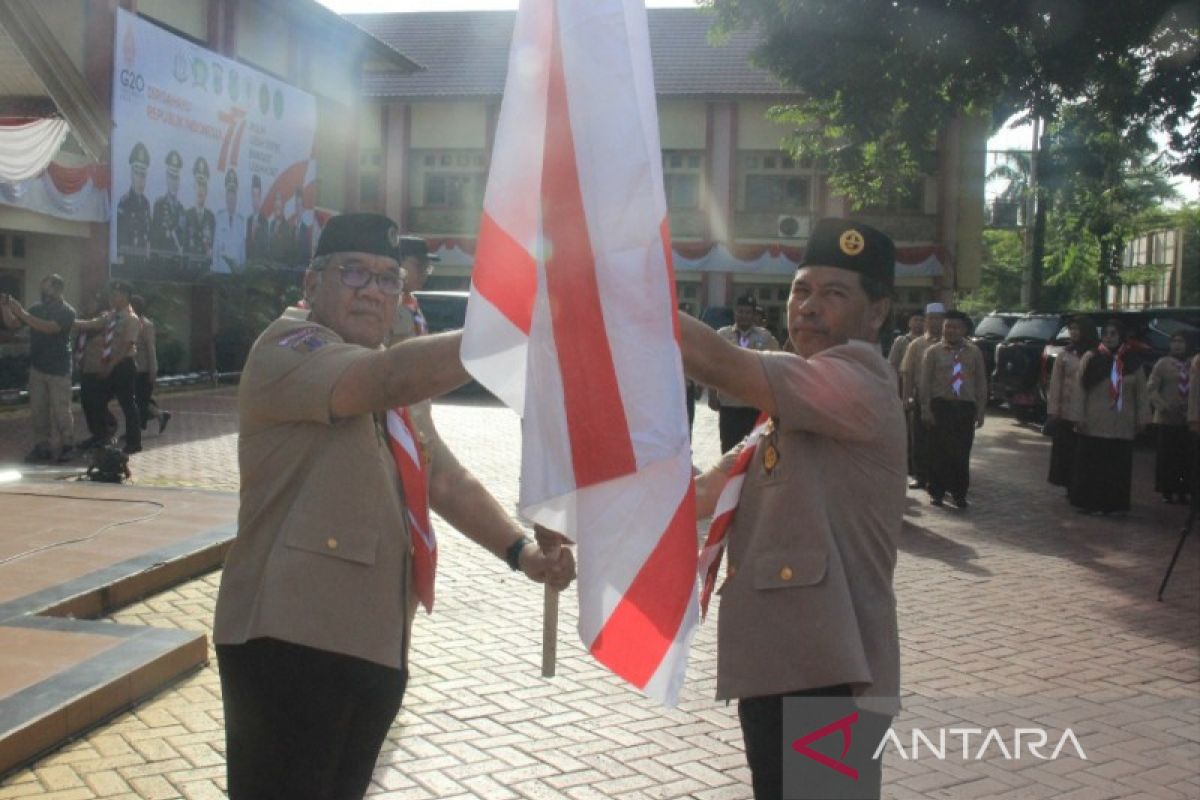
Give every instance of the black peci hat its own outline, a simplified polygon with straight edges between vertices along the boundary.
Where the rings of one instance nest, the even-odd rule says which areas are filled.
[[[320,256],[340,252],[360,252],[384,256],[400,261],[400,235],[397,225],[386,216],[372,213],[349,213],[333,217],[327,222],[321,232],[314,256]]]
[[[400,255],[399,260],[402,261],[408,257],[415,257],[430,262],[436,262],[440,261],[440,257],[429,254],[428,245],[425,239],[414,236],[404,236],[400,238],[400,245],[399,249]]]
[[[857,272],[866,277],[890,287],[894,286],[895,262],[895,247],[891,238],[877,229],[856,221],[837,218],[826,218],[817,222],[808,241],[806,252],[799,266],[822,266],[839,268]]]

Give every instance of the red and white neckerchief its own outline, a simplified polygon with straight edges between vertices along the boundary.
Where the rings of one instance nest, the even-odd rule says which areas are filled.
[[[1115,354],[1103,344],[1098,347],[1098,351],[1113,358],[1110,373],[1109,392],[1113,408],[1120,412],[1123,408],[1123,380],[1124,368],[1123,357],[1125,353],[1125,346],[1119,347]]]
[[[1178,392],[1183,399],[1188,397],[1190,386],[1190,365],[1189,360],[1179,360],[1178,371]]]
[[[427,472],[418,437],[407,407],[401,407],[387,411],[386,420],[388,444],[399,473],[409,526],[413,557],[412,574],[417,597],[428,613],[432,612],[437,559],[437,546],[435,534],[430,521]]]
[[[414,320],[415,331],[415,335],[424,335],[428,333],[428,327],[416,297],[410,292],[404,291],[402,298],[402,305],[411,312]]]
[[[102,357],[103,362],[107,364],[111,359],[113,349],[112,344],[115,337],[115,332],[118,320],[117,312],[113,311],[107,323],[104,333]]]
[[[755,427],[742,444],[742,449],[735,461],[728,478],[718,498],[705,543],[699,555],[698,572],[703,585],[700,600],[702,619],[706,616],[709,602],[715,583],[726,544],[726,539],[740,501],[740,496],[747,472],[762,436],[770,430],[770,419],[765,413],[760,416]]]
[[[961,360],[962,349],[960,348],[954,352],[954,359],[951,374],[950,384],[955,396],[958,397],[961,395],[961,390],[964,383],[963,372],[963,366]]]

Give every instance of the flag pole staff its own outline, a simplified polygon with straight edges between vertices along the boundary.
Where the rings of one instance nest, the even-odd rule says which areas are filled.
[[[559,591],[546,584],[544,588],[542,660],[541,677],[554,677],[556,673],[556,662],[559,600]]]
[[[559,603],[559,590],[553,588],[548,582],[544,586],[543,617],[542,668],[541,673],[543,677],[554,677],[556,673],[556,662],[558,631]],[[560,534],[535,524],[534,529],[536,541],[543,552],[548,558],[556,557],[558,548],[570,543]]]

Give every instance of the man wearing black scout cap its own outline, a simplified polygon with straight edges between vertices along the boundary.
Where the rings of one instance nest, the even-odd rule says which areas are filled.
[[[434,564],[419,556],[432,537],[426,505],[465,535],[533,580],[564,588],[575,575],[572,554],[539,532],[543,548],[527,539],[476,478],[459,464],[434,431],[415,431],[406,407],[454,388],[468,379],[459,359],[460,332],[426,336],[382,349],[402,288],[397,227],[377,214],[346,214],[328,221],[303,281],[308,310],[291,309],[270,325],[252,347],[238,389],[241,490],[238,533],[226,562],[217,603],[214,630],[227,728],[228,790],[230,798],[355,798],[365,794],[381,746],[404,695],[410,629],[418,600],[432,608]]]
[[[871,757],[899,705],[899,647],[892,579],[905,499],[905,424],[894,373],[879,351],[878,332],[889,315],[894,273],[894,244],[885,234],[852,220],[824,219],[817,223],[790,290],[787,327],[796,352],[759,352],[730,345],[701,323],[680,315],[686,373],[702,383],[739,394],[771,417],[760,438],[736,448],[696,481],[699,515],[709,515],[731,472],[745,470],[740,499],[727,539],[729,559],[720,602],[717,696],[722,699],[736,698],[757,798],[791,797],[880,796],[880,763]],[[851,796],[822,781],[846,778],[844,774],[804,755],[805,735],[836,722],[852,734],[844,762],[858,772]],[[754,446],[747,460],[737,461],[744,450]],[[828,703],[843,705],[839,712],[826,709]]]
[[[428,333],[428,328],[418,300],[414,293],[422,289],[428,277],[433,272],[433,264],[441,259],[437,256],[429,253],[427,242],[423,238],[412,236],[401,236],[399,245],[400,261],[405,283],[404,288],[389,338],[390,342],[402,341],[407,338]]]

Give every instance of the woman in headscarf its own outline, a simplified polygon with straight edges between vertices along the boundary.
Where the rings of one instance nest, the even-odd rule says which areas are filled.
[[[1099,348],[1082,356],[1076,390],[1072,403],[1072,412],[1075,416],[1077,436],[1074,472],[1068,496],[1071,503],[1084,513],[1100,513],[1127,512],[1130,507],[1133,442],[1137,434],[1150,421],[1150,408],[1144,372],[1129,357],[1124,326],[1115,319],[1104,324]]]
[[[1148,395],[1154,414],[1153,419],[1156,429],[1156,457],[1155,490],[1161,494],[1164,502],[1187,502],[1191,484],[1189,456],[1189,440],[1186,421],[1187,400],[1190,387],[1190,344],[1186,335],[1180,331],[1171,337],[1169,354],[1160,359],[1153,368],[1148,383]]]
[[[1076,389],[1079,366],[1083,355],[1095,349],[1099,344],[1095,324],[1090,317],[1081,315],[1072,318],[1068,324],[1069,343],[1056,357],[1052,371],[1047,406],[1047,421],[1053,429],[1053,437],[1048,480],[1052,485],[1069,487],[1074,463],[1076,440],[1075,423],[1072,402]]]

